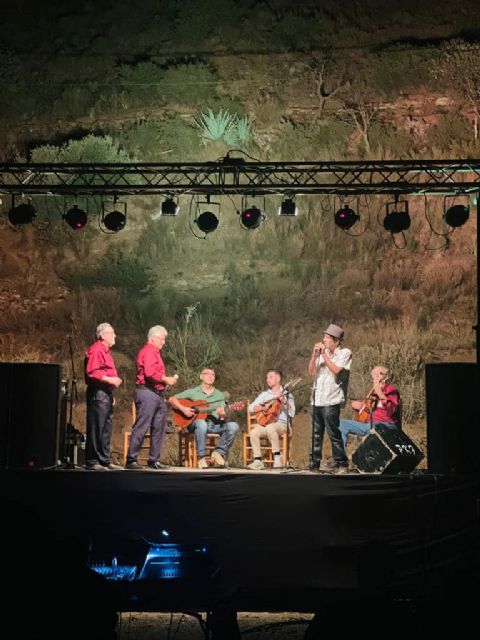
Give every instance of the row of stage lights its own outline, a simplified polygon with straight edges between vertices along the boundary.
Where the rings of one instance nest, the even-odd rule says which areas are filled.
[[[102,205],[100,219],[100,225],[106,232],[115,233],[120,231],[126,226],[127,218],[126,203],[117,203],[117,199],[114,199],[114,207],[119,206],[108,212],[104,204]],[[9,222],[14,226],[20,226],[33,223],[37,216],[37,211],[32,202],[25,202],[15,205],[14,199],[12,199],[12,206],[8,214]],[[88,214],[76,204],[63,213],[62,217],[66,224],[74,230],[80,230],[86,226],[88,221]]]
[[[386,214],[383,221],[384,229],[392,234],[401,233],[409,229],[411,222],[409,211],[408,201],[400,201],[397,196],[394,201],[386,204]],[[127,211],[125,203],[120,203],[114,197],[114,209],[108,213],[103,203],[100,218],[101,223],[107,232],[115,233],[121,231],[125,227],[127,220]],[[37,211],[31,202],[22,203],[17,206],[12,198],[12,206],[8,215],[10,223],[15,226],[19,226],[31,223],[35,220]],[[256,206],[252,205],[238,211],[240,225],[247,230],[254,230],[261,226],[266,218],[265,214]],[[443,218],[446,224],[453,229],[460,227],[467,222],[469,215],[469,208],[462,204],[456,204],[444,210]],[[359,221],[360,217],[350,206],[344,205],[334,213],[334,221],[337,227],[345,231],[349,230]],[[87,213],[76,204],[61,215],[63,219],[73,230],[79,230],[86,226],[88,219]],[[194,221],[200,231],[206,235],[215,231],[219,223],[219,217],[209,209],[198,213]],[[169,197],[162,202],[158,216],[177,216],[180,210],[180,206],[173,198]],[[293,198],[286,198],[282,202],[277,212],[279,216],[293,217],[298,215],[298,208]],[[208,196],[205,204],[211,204]]]

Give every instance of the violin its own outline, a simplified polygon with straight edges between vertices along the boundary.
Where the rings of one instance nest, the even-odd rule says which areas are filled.
[[[354,411],[354,419],[359,422],[366,423],[370,421],[370,417],[373,412],[376,408],[379,400],[378,396],[375,392],[373,386],[367,395],[364,400],[360,409]]]

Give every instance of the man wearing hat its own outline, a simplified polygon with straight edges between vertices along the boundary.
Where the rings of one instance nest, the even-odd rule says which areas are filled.
[[[333,461],[332,471],[339,473],[348,473],[348,461],[340,429],[340,408],[345,405],[346,391],[351,364],[352,354],[349,349],[341,347],[341,343],[344,333],[343,329],[338,325],[330,324],[325,331],[323,341],[315,343],[308,367],[309,374],[315,377],[312,387],[312,445],[310,469],[319,469],[321,464],[325,427],[332,445]]]

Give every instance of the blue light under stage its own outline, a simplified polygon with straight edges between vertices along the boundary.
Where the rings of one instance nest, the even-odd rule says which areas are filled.
[[[95,592],[94,601],[108,601],[115,611],[206,611],[225,599],[238,611],[315,611],[321,597],[322,601],[369,597],[373,594],[395,597],[428,597],[441,592],[455,571],[473,565],[478,557],[479,528],[478,515],[479,485],[477,477],[415,473],[400,475],[358,475],[332,476],[309,472],[237,472],[229,470],[89,473],[81,471],[5,471],[0,474],[2,521],[2,573],[7,593],[20,593],[22,604],[42,594],[51,601],[81,589],[83,600]]]

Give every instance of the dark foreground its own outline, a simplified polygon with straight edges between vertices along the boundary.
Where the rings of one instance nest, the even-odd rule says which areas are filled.
[[[478,479],[473,476],[442,476],[429,474],[324,476],[308,472],[254,473],[215,470],[200,472],[177,469],[163,472],[4,471],[1,475],[3,573],[6,596],[3,603],[6,615],[21,615],[21,637],[110,637],[119,611],[210,612],[208,632],[213,637],[239,638],[234,620],[236,611],[317,612],[304,637],[321,637],[327,632],[375,637],[415,635],[439,638],[469,622],[479,605],[477,573],[478,523]],[[291,637],[273,626],[265,637]]]

